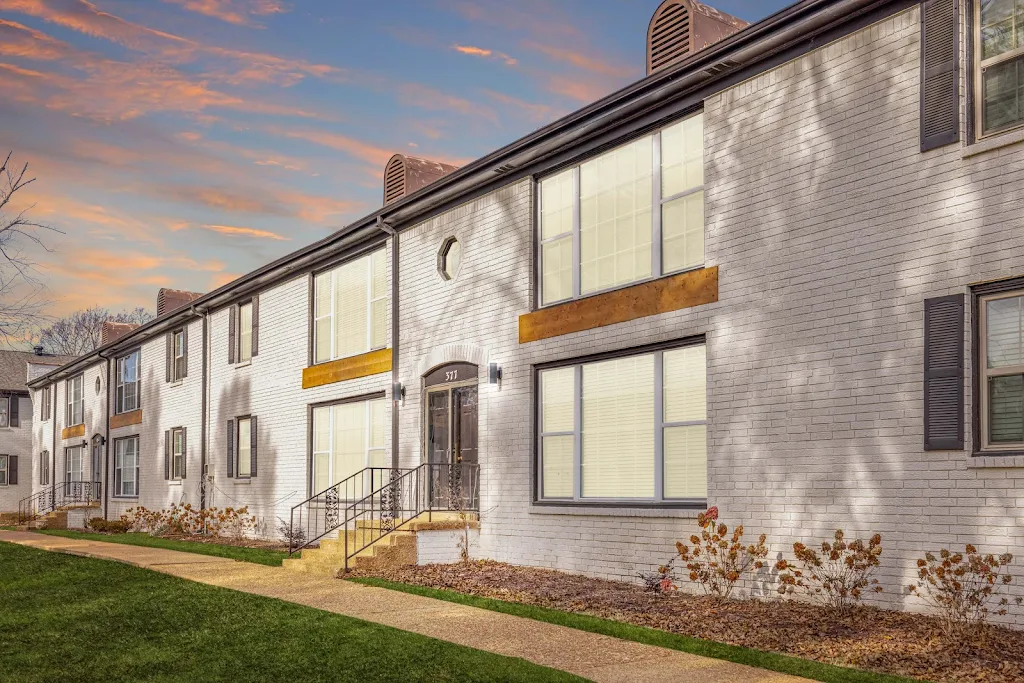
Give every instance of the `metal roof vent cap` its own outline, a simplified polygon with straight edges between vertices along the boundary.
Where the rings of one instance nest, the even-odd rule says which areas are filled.
[[[665,0],[656,10],[649,24],[647,35],[647,75],[668,67],[740,30],[748,25],[745,21],[693,0]]]
[[[384,205],[387,205],[403,197],[411,194],[457,169],[456,166],[399,154],[395,154],[390,158],[385,167],[384,176]]]

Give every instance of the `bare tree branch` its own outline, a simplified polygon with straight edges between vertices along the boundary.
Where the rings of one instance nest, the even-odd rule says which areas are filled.
[[[34,208],[34,204],[20,210],[9,217],[6,213],[16,193],[34,182],[36,178],[25,178],[29,168],[26,162],[18,171],[11,163],[13,152],[9,152],[0,166],[0,345],[23,339],[43,321],[42,311],[46,303],[42,295],[46,288],[40,278],[28,250],[32,248],[40,248],[47,252],[52,251],[39,236],[40,231],[62,232],[56,229],[28,218],[28,212]]]
[[[60,355],[79,356],[91,352],[101,345],[103,323],[110,322],[140,325],[154,318],[154,314],[140,307],[130,311],[125,311],[113,314],[105,308],[94,307],[81,311],[77,311],[54,322],[40,331],[40,341],[46,352]]]

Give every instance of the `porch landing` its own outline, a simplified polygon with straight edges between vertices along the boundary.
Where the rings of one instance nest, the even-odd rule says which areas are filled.
[[[523,659],[552,668],[564,670],[601,683],[797,683],[805,679],[549,624],[418,596],[361,585],[312,574],[290,572],[285,569],[175,551],[55,537],[32,533],[0,531],[0,541],[52,551],[123,562],[206,584],[284,600],[377,623],[482,650]]]

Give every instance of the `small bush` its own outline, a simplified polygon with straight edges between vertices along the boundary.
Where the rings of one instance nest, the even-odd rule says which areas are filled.
[[[735,586],[749,570],[764,568],[764,559],[768,554],[765,534],[760,536],[757,544],[743,546],[742,539],[745,530],[742,525],[737,526],[731,535],[725,523],[716,525],[719,514],[718,507],[712,507],[698,516],[698,525],[702,534],[690,536],[691,546],[678,541],[676,547],[681,559],[688,570],[690,580],[700,585],[705,594],[727,599]]]
[[[98,533],[108,533],[119,534],[128,532],[128,525],[122,520],[109,520],[99,517],[94,517],[87,522],[87,526]]]
[[[279,517],[277,531],[288,546],[290,550],[296,549],[303,545],[306,541],[306,534],[304,529],[300,527],[292,528],[290,523]]]
[[[1014,558],[1009,552],[996,557],[991,554],[981,555],[973,545],[967,544],[964,553],[941,549],[937,558],[932,552],[925,553],[925,558],[917,561],[919,581],[909,586],[909,591],[922,597],[940,612],[945,633],[949,636],[960,637],[972,628],[984,622],[989,614],[1006,615],[1009,601],[1005,596],[996,600],[999,586],[1011,584],[1012,576],[1004,572]],[[1015,601],[1019,606],[1023,598],[1017,597]],[[996,610],[991,612],[994,600]]]
[[[129,530],[154,534],[224,536],[241,537],[256,528],[256,518],[248,514],[247,507],[218,509],[214,507],[202,509],[193,508],[191,504],[182,505],[172,504],[171,508],[158,511],[149,510],[141,506],[127,510],[121,519]]]
[[[872,575],[879,565],[882,548],[880,534],[874,534],[867,543],[859,539],[847,543],[843,530],[835,530],[833,542],[823,541],[820,553],[798,542],[793,547],[796,564],[783,559],[776,564],[780,579],[779,593],[791,594],[798,588],[820,601],[825,607],[838,615],[847,614],[862,600],[865,591],[882,592],[882,588]]]
[[[657,571],[653,572],[641,572],[638,576],[643,583],[646,591],[662,594],[667,594],[679,589],[674,582],[674,559],[665,564],[658,567]]]

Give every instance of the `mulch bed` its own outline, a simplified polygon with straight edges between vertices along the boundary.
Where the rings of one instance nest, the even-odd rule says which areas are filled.
[[[858,609],[848,620],[837,620],[819,606],[788,600],[732,600],[723,603],[703,596],[676,593],[665,595],[649,592],[634,584],[596,579],[551,570],[521,567],[487,561],[448,565],[412,566],[357,574],[428,587],[448,589],[465,594],[576,612],[698,638],[786,654],[832,664],[941,682],[983,681],[997,683],[1024,682],[1024,633],[998,627],[982,627],[967,644],[953,643],[943,636],[937,620],[930,617],[866,607]]]
[[[192,535],[160,534],[160,538],[236,547],[287,552],[289,547],[279,541],[271,541],[244,537]]]

